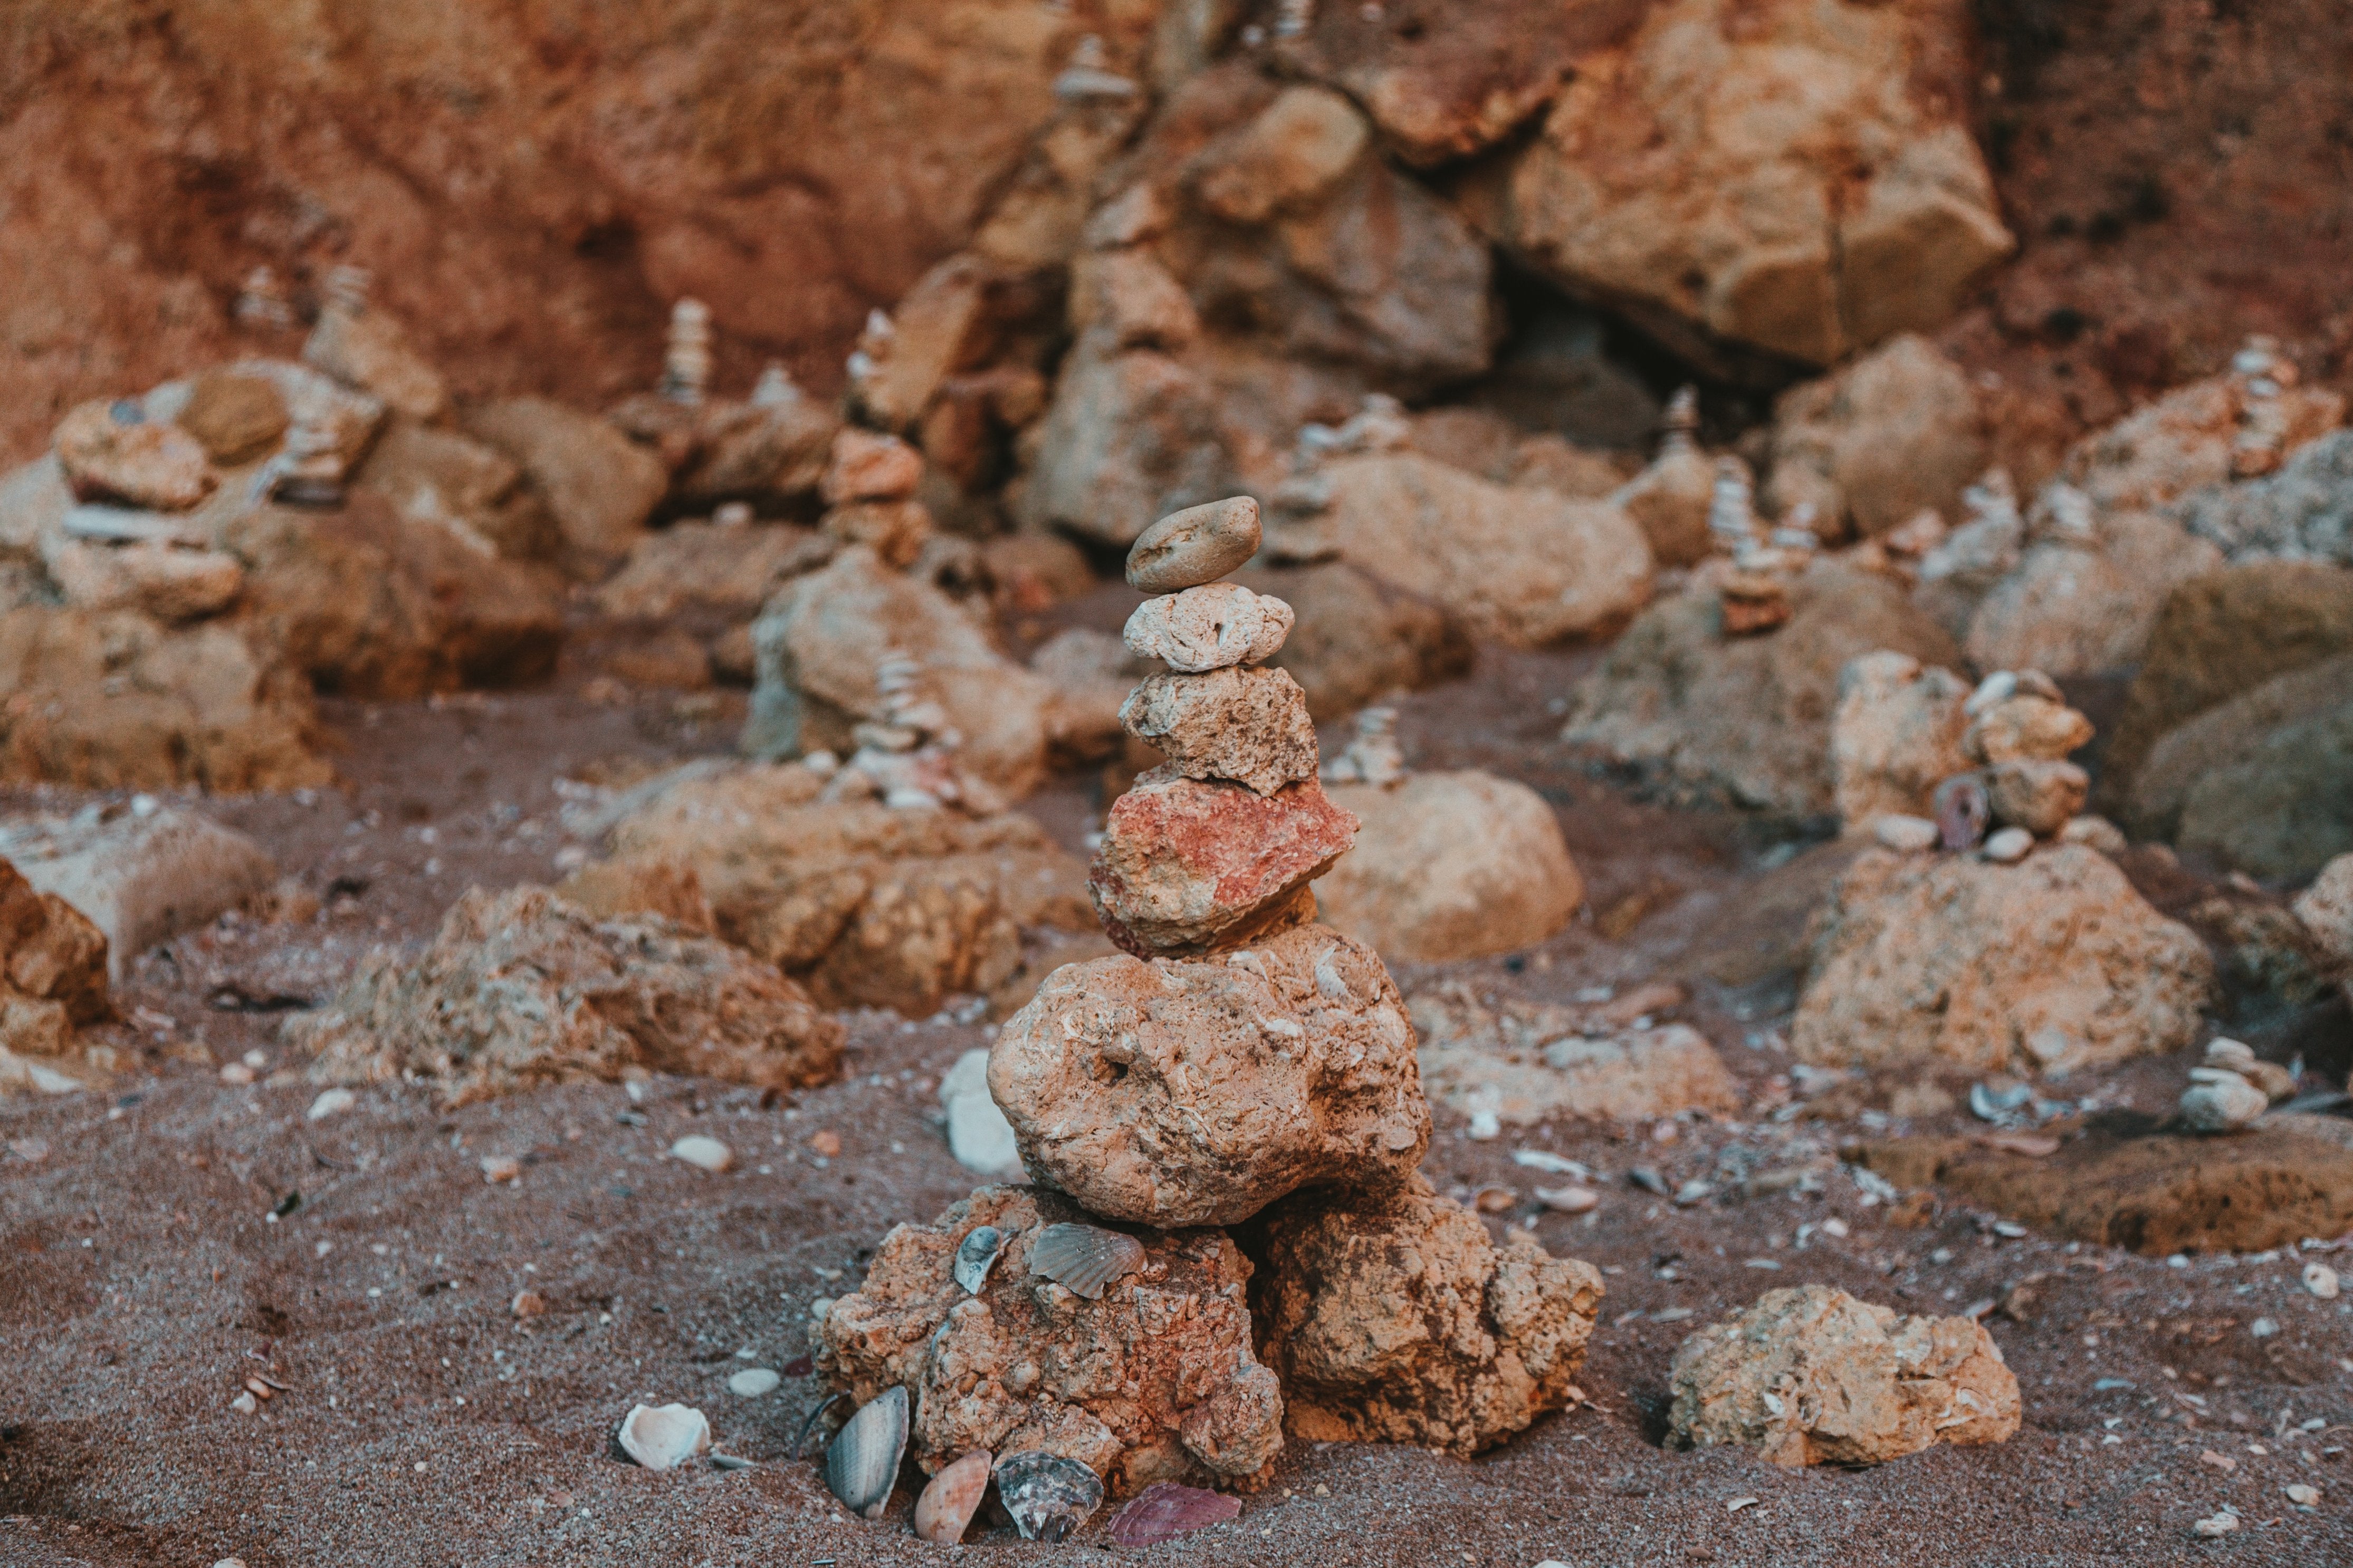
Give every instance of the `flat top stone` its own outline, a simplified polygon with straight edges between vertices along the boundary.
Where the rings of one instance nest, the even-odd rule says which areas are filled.
[[[1241,496],[1187,508],[1166,516],[1145,531],[1131,548],[1126,563],[1126,578],[1130,585],[1145,593],[1165,594],[1211,583],[1245,563],[1259,550],[1262,535],[1259,502],[1252,497]]]

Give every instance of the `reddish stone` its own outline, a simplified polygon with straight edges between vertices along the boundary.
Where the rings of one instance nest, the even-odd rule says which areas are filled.
[[[821,482],[821,495],[828,505],[837,506],[863,501],[894,501],[913,496],[921,483],[923,459],[913,447],[897,437],[851,427],[841,430],[834,439],[830,458]]]
[[[1187,955],[1233,947],[1314,917],[1313,895],[1306,887],[1351,847],[1358,824],[1353,814],[1331,802],[1314,778],[1262,796],[1243,784],[1163,775],[1155,769],[1113,804],[1090,876],[1090,894],[1108,933],[1120,947],[1141,957]]]

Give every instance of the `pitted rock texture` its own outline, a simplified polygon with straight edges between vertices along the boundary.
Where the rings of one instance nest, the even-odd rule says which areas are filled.
[[[2232,486],[2234,447],[2253,404],[2246,377],[2224,374],[2180,386],[2109,426],[2084,437],[2063,458],[2058,477],[2086,492],[2100,510],[2168,508],[2210,488]],[[2343,395],[2320,386],[2289,386],[2269,401],[2284,451],[2292,451],[2341,424],[2347,406]]]
[[[1123,949],[1140,956],[1196,954],[1234,945],[1312,917],[1314,906],[1306,888],[1350,848],[1358,823],[1351,814],[1332,803],[1315,779],[1302,780],[1262,796],[1245,784],[1190,779],[1154,769],[1115,801],[1106,817],[1103,840],[1090,868],[1088,892],[1108,933]]]
[[[1281,649],[1296,618],[1289,604],[1231,583],[1213,583],[1147,600],[1131,615],[1123,634],[1126,647],[1138,658],[1162,659],[1178,672],[1193,673],[1261,662]]]
[[[1165,754],[1167,768],[1187,778],[1238,782],[1266,796],[1290,784],[1315,778],[1319,763],[1318,742],[1303,690],[1289,674],[1278,669],[1229,667],[1197,675],[1155,673],[1138,684],[1120,709],[1120,723],[1126,732]]]
[[[2019,1385],[1990,1335],[1971,1318],[1906,1317],[1820,1284],[1768,1292],[1745,1313],[1695,1333],[1678,1349],[1672,1363],[1669,1443],[1683,1448],[1738,1444],[1779,1465],[1874,1465],[1944,1442],[1968,1446],[2000,1442],[2016,1433],[2022,1420]]]
[[[1880,815],[1929,816],[1934,791],[1944,780],[1971,768],[1960,747],[1968,721],[1962,706],[1971,692],[1968,683],[1948,669],[1925,666],[1908,655],[1881,650],[1851,661],[1841,673],[1839,702],[1831,738],[1836,805],[1843,826],[1850,830],[1865,828]]]
[[[1804,1062],[1845,1068],[1947,1063],[1975,1071],[2063,1069],[2183,1049],[2196,1037],[2215,977],[2205,944],[2188,928],[2158,914],[2106,858],[2087,847],[2063,845],[2038,849],[2019,865],[1996,865],[1959,856],[1917,857],[1870,849],[1839,879],[1821,920],[1809,978],[1789,1032],[1791,1048]]]
[[[102,931],[58,894],[37,890],[7,859],[0,858],[0,1052],[55,1056],[68,1049],[75,1026],[103,1021],[113,1013],[108,988],[108,942]]]
[[[1611,1004],[1596,1008],[1512,1002],[1492,1010],[1463,987],[1452,984],[1412,997],[1409,1010],[1419,1038],[1419,1062],[1424,1089],[1433,1100],[1464,1117],[1488,1112],[1508,1126],[1532,1126],[1556,1117],[1623,1121],[1652,1121],[1690,1111],[1727,1114],[1740,1104],[1739,1088],[1705,1037],[1683,1023],[1639,1028],[1644,1019]]]
[[[373,952],[327,1008],[290,1017],[282,1031],[288,1045],[315,1057],[309,1077],[320,1083],[371,1084],[415,1075],[434,1083],[448,1104],[463,1104],[539,1084],[618,1079],[628,1068],[703,1076],[787,1090],[827,1080],[839,1066],[843,1026],[817,1009],[798,984],[726,942],[694,934],[657,916],[596,921],[543,889],[525,885],[499,894],[472,889],[451,907],[429,948],[412,963],[392,949]]]
[[[1208,1229],[1142,1232],[1145,1261],[1091,1300],[1029,1271],[1029,1247],[1046,1225],[1098,1222],[1062,1195],[1032,1187],[982,1187],[928,1226],[900,1224],[883,1240],[859,1290],[837,1300],[810,1331],[818,1375],[862,1405],[895,1384],[907,1387],[915,1410],[907,1452],[929,1474],[977,1448],[999,1454],[1039,1447],[1089,1466],[1117,1493],[1161,1481],[1231,1482],[1255,1475],[1282,1451],[1282,1394],[1272,1373],[1255,1358],[1245,1294],[1252,1266],[1223,1233]],[[985,1224],[1003,1232],[1003,1247],[979,1296],[969,1296],[953,1279],[954,1254],[965,1236]]]
[[[1605,1289],[1599,1270],[1579,1260],[1554,1258],[1531,1241],[1494,1247],[1482,1220],[1416,1174],[1409,1184],[1382,1198],[1312,1192],[1286,1202],[1265,1216],[1254,1300],[1261,1352],[1283,1380],[1289,1431],[1304,1441],[1403,1441],[1468,1456],[1495,1445],[1569,1400]]]
[[[1415,1066],[1413,1033],[1393,981],[1372,951],[1326,928],[1312,924],[1286,931],[1259,946],[1198,962],[1109,957],[1060,968],[1001,1032],[990,1057],[989,1089],[1015,1128],[1025,1166],[1100,1215],[1160,1226],[1236,1224],[1299,1187],[1329,1183],[1366,1190],[1397,1185],[1416,1168],[1427,1146],[1431,1124]]]

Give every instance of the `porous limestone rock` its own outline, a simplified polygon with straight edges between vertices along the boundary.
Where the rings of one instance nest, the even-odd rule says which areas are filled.
[[[1970,1317],[1906,1317],[1821,1284],[1769,1291],[1740,1315],[1692,1334],[1678,1349],[1671,1370],[1670,1445],[1686,1448],[1735,1445],[1753,1448],[1767,1461],[1795,1468],[1811,1464],[1871,1465],[1923,1450],[1937,1442],[1976,1445],[2005,1441],[2022,1421],[2019,1384],[1989,1332]]]
[[[1066,966],[1049,977],[1033,1001],[1004,1026],[990,1055],[989,1089],[1014,1126],[1024,1163],[1035,1178],[1064,1191],[1095,1215],[1163,1226],[1238,1223],[1301,1186],[1332,1183],[1362,1191],[1397,1185],[1417,1167],[1430,1138],[1429,1110],[1415,1071],[1413,1034],[1396,987],[1370,949],[1313,923],[1211,959],[1144,962],[1124,954]]]
[[[977,1448],[998,1454],[1041,1448],[1088,1466],[1115,1492],[1134,1491],[1157,1481],[1235,1482],[1256,1475],[1282,1451],[1283,1395],[1273,1374],[1256,1358],[1244,1292],[1252,1266],[1222,1232],[1201,1229],[1142,1234],[1143,1261],[1091,1300],[1030,1271],[1031,1249],[1045,1226],[1098,1223],[1069,1199],[1037,1188],[984,1186],[927,1225],[900,1224],[883,1239],[859,1289],[836,1299],[810,1330],[818,1374],[861,1405],[894,1385],[907,1388],[914,1411],[907,1453],[929,1473]],[[963,1238],[985,1225],[1001,1233],[1001,1250],[976,1297],[954,1279],[954,1260]]]
[[[1650,1020],[1618,1010],[1506,1001],[1499,1010],[1486,1006],[1464,990],[1445,986],[1412,997],[1409,1009],[1421,1042],[1419,1058],[1423,1088],[1440,1103],[1466,1118],[1486,1112],[1508,1126],[1531,1126],[1558,1116],[1592,1121],[1646,1121],[1687,1112],[1726,1113],[1739,1105],[1739,1089],[1706,1037],[1682,1023],[1643,1027]]]
[[[1837,538],[1851,530],[1870,538],[1884,534],[1928,508],[1957,519],[1964,489],[1987,467],[1988,447],[1984,418],[1968,376],[1926,339],[1906,331],[1829,375],[1783,393],[1775,408],[1770,472],[1761,496],[1767,512],[1784,516],[1799,505],[1811,505],[1825,536]]]
[[[1166,755],[1167,768],[1186,778],[1238,782],[1264,795],[1317,775],[1319,747],[1303,691],[1288,673],[1279,669],[1228,667],[1198,675],[1154,673],[1136,685],[1120,709],[1119,721],[1125,731]]]
[[[1971,689],[1959,676],[1901,653],[1879,650],[1851,661],[1841,672],[1839,702],[1831,738],[1835,801],[1841,824],[1850,831],[1868,827],[1874,818],[1888,815],[1919,817],[1929,816],[1936,785],[1972,766],[1960,746],[1969,721],[1962,709]]]
[[[363,1084],[417,1075],[435,1084],[448,1103],[464,1103],[540,1084],[618,1079],[628,1068],[703,1076],[789,1090],[828,1079],[837,1068],[844,1031],[797,984],[728,943],[691,933],[656,916],[598,921],[543,889],[526,885],[498,893],[472,889],[451,907],[429,947],[413,961],[393,949],[373,951],[325,1009],[290,1016],[282,1029],[288,1045],[315,1057],[308,1075],[317,1083]]]
[[[153,946],[202,925],[270,887],[277,874],[273,861],[252,839],[192,811],[143,799],[126,811],[90,810],[70,816],[0,816],[0,855],[8,858],[37,891],[63,899],[103,933],[111,977],[119,981],[129,963]]]
[[[99,400],[77,405],[58,422],[53,442],[57,458],[78,500],[115,500],[135,507],[181,511],[196,506],[219,482],[202,443],[175,424],[147,418],[135,400]]]
[[[1397,961],[1439,963],[1517,952],[1539,945],[1564,929],[1584,900],[1584,887],[1550,805],[1529,786],[1475,770],[1415,773],[1396,784],[1335,785],[1329,798],[1360,821],[1354,848],[1314,885],[1322,920]]]
[[[2176,588],[2221,565],[2221,552],[2170,521],[2147,511],[2118,510],[2099,514],[2084,538],[2033,531],[2018,564],[1990,586],[1970,616],[1964,643],[1970,661],[1979,668],[2035,668],[2062,678],[2117,672],[2139,665],[2163,606]]]
[[[1473,664],[1473,647],[1461,618],[1428,599],[1341,561],[1301,567],[1250,571],[1243,581],[1258,592],[1277,595],[1293,606],[1297,620],[1283,647],[1269,663],[1293,676],[1305,694],[1311,716],[1324,723],[1334,722],[1393,692],[1416,690],[1467,673]]]
[[[1839,879],[1820,921],[1810,973],[1788,1037],[1800,1060],[1820,1066],[1870,1068],[1948,1064],[1975,1071],[2061,1071],[2182,1048],[2195,1038],[2215,977],[2205,944],[2188,928],[2157,914],[2106,858],[2087,847],[2062,843],[2007,867],[1957,856],[1926,858],[1866,849]]]
[[[2159,509],[2232,480],[2238,440],[2257,401],[2270,403],[2281,450],[2288,453],[2341,424],[2348,405],[2342,395],[2321,387],[2291,385],[2268,400],[2252,397],[2248,377],[2233,373],[2203,379],[2177,388],[2105,429],[2084,437],[2063,458],[2057,477],[2084,492],[2100,511]]]
[[[100,1022],[112,1016],[109,990],[108,942],[104,932],[67,900],[31,883],[5,858],[0,858],[0,1054],[57,1056],[67,1050],[76,1026]]]
[[[1252,1295],[1261,1354],[1282,1379],[1290,1433],[1305,1441],[1411,1443],[1467,1457],[1503,1441],[1570,1400],[1605,1290],[1599,1271],[1580,1260],[1553,1258],[1532,1240],[1495,1247],[1478,1215],[1435,1193],[1418,1173],[1407,1185],[1378,1198],[1320,1192],[1301,1194],[1271,1211],[1262,1221],[1261,1268]]]
[[[1163,660],[1176,671],[1191,674],[1264,661],[1281,649],[1293,624],[1294,615],[1289,605],[1232,583],[1212,583],[1146,600],[1131,615],[1122,634],[1127,648],[1140,658]]]
[[[1984,782],[1993,823],[2022,828],[2038,837],[2053,837],[2081,810],[2089,789],[2089,776],[2082,767],[2065,760],[2011,760],[1986,769]]]
[[[2022,682],[2011,694],[1986,703],[1971,703],[1975,710],[1961,737],[1961,752],[1973,762],[1991,765],[2021,761],[2054,761],[2063,759],[2093,739],[2094,730],[2088,719],[2056,698],[2057,689],[2042,679],[2048,692],[2027,689]]]
[[[1139,956],[1198,954],[1241,943],[1312,917],[1315,905],[1307,887],[1348,850],[1357,819],[1331,802],[1315,778],[1298,781],[1263,796],[1246,784],[1194,779],[1154,769],[1114,802],[1105,819],[1104,837],[1090,869],[1088,890],[1108,933],[1122,948]]]
[[[520,396],[467,408],[462,418],[466,431],[517,463],[551,512],[560,538],[562,565],[574,576],[591,579],[605,575],[645,537],[644,527],[667,489],[670,477],[659,458],[607,421],[544,398]]]
[[[2326,864],[2310,887],[2296,898],[2292,907],[2295,913],[2327,955],[2339,963],[2353,968],[2353,852],[2338,855]]]

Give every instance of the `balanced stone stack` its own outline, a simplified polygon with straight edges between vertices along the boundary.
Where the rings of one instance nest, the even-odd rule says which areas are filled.
[[[902,1226],[884,1241],[861,1290],[832,1303],[812,1332],[820,1373],[865,1407],[905,1391],[909,1448],[926,1473],[968,1475],[992,1451],[1007,1510],[1019,1522],[1032,1507],[1038,1452],[1080,1465],[1114,1492],[1165,1480],[1247,1485],[1279,1454],[1283,1437],[1404,1441],[1472,1454],[1569,1402],[1602,1291],[1598,1271],[1521,1240],[1495,1247],[1483,1224],[1419,1175],[1431,1127],[1405,1005],[1377,952],[1317,921],[1312,882],[1351,847],[1357,821],[1324,795],[1304,694],[1286,672],[1263,668],[1293,625],[1288,605],[1220,580],[1260,549],[1258,504],[1245,497],[1165,517],[1138,539],[1127,561],[1130,584],[1153,594],[1126,625],[1126,646],[1169,667],[1144,679],[1121,710],[1124,727],[1167,757],[1113,805],[1089,883],[1094,905],[1121,954],[1062,967],[1002,1029],[987,1073],[1036,1189],[984,1189],[927,1226]],[[881,1493],[844,1498],[879,1514],[889,1490]]]

